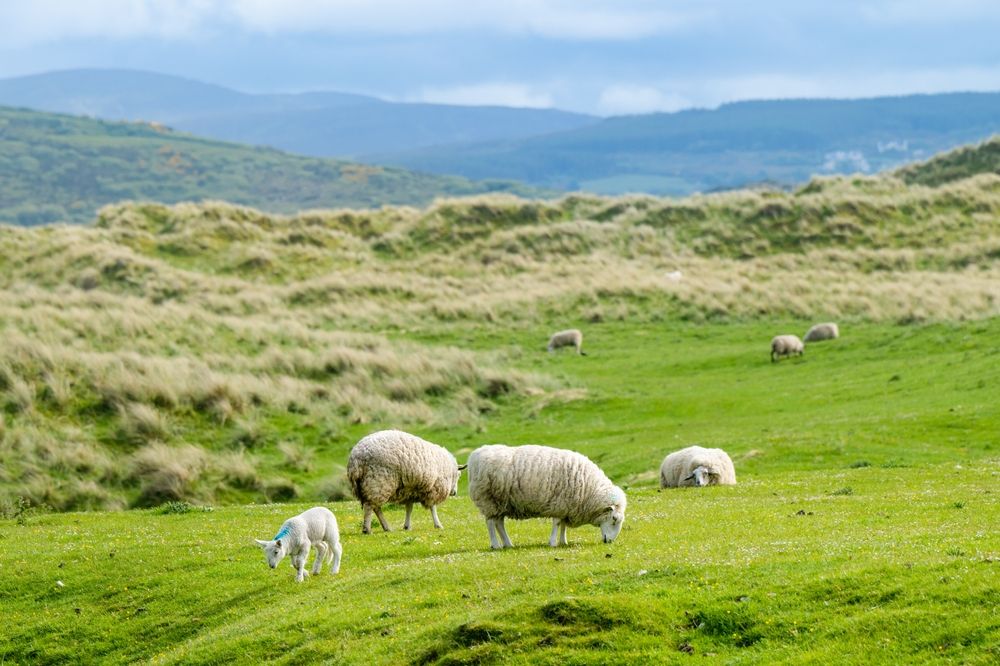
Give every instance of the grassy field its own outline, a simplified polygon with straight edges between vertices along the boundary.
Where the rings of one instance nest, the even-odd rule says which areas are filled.
[[[546,520],[513,523],[514,551],[490,553],[485,527],[462,489],[441,508],[444,531],[432,530],[427,512],[418,512],[413,531],[360,535],[360,508],[353,502],[330,503],[341,523],[345,552],[342,573],[295,584],[287,563],[271,572],[250,538],[269,538],[284,519],[308,504],[216,507],[213,511],[38,514],[0,521],[0,594],[5,600],[5,627],[0,633],[0,662],[9,663],[109,660],[166,663],[249,661],[368,663],[682,663],[704,655],[724,663],[995,663],[1000,656],[1000,409],[994,396],[1000,375],[1000,319],[957,324],[913,325],[858,323],[843,326],[841,340],[809,346],[804,359],[769,363],[766,342],[774,331],[802,332],[808,321],[778,320],[725,324],[607,322],[586,327],[588,357],[543,353],[545,327],[427,335],[424,344],[519,348],[518,369],[557,377],[578,395],[544,405],[518,396],[502,401],[482,426],[423,428],[419,431],[464,456],[470,448],[487,442],[544,443],[583,450],[627,488],[630,500],[626,527],[614,545],[599,544],[596,528],[572,530],[568,549],[548,549]],[[656,492],[655,471],[665,452],[693,443],[727,448],[737,464],[738,487]],[[319,448],[317,466],[325,470],[345,460],[346,446]],[[403,512],[394,509],[388,519],[400,527]]]
[[[942,185],[910,184],[900,176],[819,179],[795,192],[742,191],[682,199],[571,197],[547,202],[493,196],[371,211],[310,211],[284,217],[228,204],[120,204],[104,208],[93,226],[0,227],[0,600],[0,664],[72,661],[434,663],[681,663],[708,655],[723,663],[996,663],[1000,658],[1000,402],[1000,182],[992,143],[914,167]],[[613,545],[598,545],[596,529],[575,529],[570,549],[548,549],[546,520],[512,525],[513,552],[489,553],[485,527],[464,494],[442,506],[443,533],[421,512],[413,531],[360,537],[360,509],[349,501],[343,464],[359,436],[386,427],[400,427],[447,446],[461,460],[483,443],[538,443],[580,450],[598,463],[631,497],[625,531]],[[283,519],[318,502],[334,507],[344,530],[343,574],[295,585],[288,566],[271,572],[250,538],[271,537]],[[657,467],[666,453],[692,444],[723,447],[735,458],[737,487],[656,492]],[[808,347],[803,358],[770,363],[769,339],[828,319],[840,323],[841,339]],[[571,326],[583,329],[588,356],[544,353],[550,332]]]

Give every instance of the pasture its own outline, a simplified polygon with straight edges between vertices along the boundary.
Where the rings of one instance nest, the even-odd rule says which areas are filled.
[[[103,513],[8,512],[0,524],[0,596],[4,601],[0,662],[143,661],[158,663],[278,662],[283,663],[686,663],[711,657],[713,663],[996,663],[1000,657],[1000,347],[1000,319],[931,324],[841,321],[842,339],[807,346],[804,358],[769,363],[767,343],[775,332],[803,333],[812,321],[790,318],[698,323],[649,318],[598,323],[530,320],[516,325],[429,326],[404,335],[429,349],[463,347],[478,353],[500,348],[511,372],[551,378],[552,387],[542,395],[500,394],[480,419],[409,428],[450,448],[462,462],[471,449],[484,443],[540,443],[576,449],[596,460],[630,495],[625,529],[613,545],[599,544],[597,528],[569,530],[569,548],[548,548],[548,520],[509,523],[515,550],[489,552],[485,526],[464,491],[439,508],[445,530],[433,530],[428,511],[415,509],[413,531],[402,532],[402,508],[386,512],[397,532],[360,535],[361,508],[349,501],[327,503],[340,520],[344,557],[340,576],[319,575],[297,586],[287,561],[272,572],[251,539],[270,537],[284,519],[316,502],[137,510]],[[736,463],[738,486],[657,491],[656,471],[665,453],[694,443],[727,449]],[[316,455],[309,477],[321,477],[345,462],[352,441],[374,426],[355,423],[336,438],[310,440]],[[589,356],[543,352],[548,333],[563,322],[582,327]]]

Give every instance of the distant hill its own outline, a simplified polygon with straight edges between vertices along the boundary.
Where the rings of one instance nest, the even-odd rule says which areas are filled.
[[[1000,136],[996,136],[977,145],[965,146],[934,157],[927,161],[908,165],[896,171],[897,175],[909,184],[917,184],[937,186],[984,173],[992,173],[1000,175]]]
[[[595,125],[533,138],[385,153],[366,157],[369,161],[440,173],[450,173],[472,178],[505,178],[563,190],[585,190],[608,194],[631,192],[675,194],[733,188],[756,182],[799,183],[817,174],[862,172],[871,173],[899,166],[963,144],[980,141],[1000,131],[1000,93],[959,93],[850,100],[796,100],[744,102],[725,105],[715,110],[691,110],[674,113],[609,118]]]
[[[333,92],[290,94],[250,94],[173,76],[139,71],[79,69],[0,80],[0,104],[111,120],[156,121],[181,130],[218,139],[262,145],[313,156],[346,157],[379,152],[394,152],[441,144],[515,139],[576,128],[597,122],[597,117],[555,110],[459,106],[389,102],[368,96]]]
[[[476,183],[460,178],[415,173],[396,168],[385,168],[343,161],[297,156],[273,150],[211,140],[175,132],[159,124],[110,122],[49,113],[0,107],[0,222],[30,225],[61,221],[82,222],[92,221],[99,206],[127,199],[153,200],[165,203],[219,199],[260,208],[272,212],[291,212],[311,208],[349,207],[360,208],[394,204],[423,205],[437,197],[500,191],[539,197],[539,190],[502,182]]]

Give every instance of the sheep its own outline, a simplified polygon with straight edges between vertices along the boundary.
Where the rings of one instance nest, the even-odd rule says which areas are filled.
[[[319,575],[323,562],[333,560],[329,570],[331,574],[338,574],[340,569],[342,550],[339,540],[338,524],[333,513],[324,507],[313,507],[296,516],[286,520],[272,540],[255,540],[258,546],[263,550],[269,566],[274,569],[286,555],[291,555],[291,565],[296,571],[296,582],[302,582],[306,575],[305,566],[311,546],[315,546],[317,552],[312,569],[312,575]]]
[[[551,336],[547,348],[548,352],[552,352],[556,349],[563,347],[571,346],[575,347],[576,351],[579,355],[587,355],[581,350],[583,338],[582,332],[577,329],[569,329],[555,333]]]
[[[469,457],[469,496],[486,520],[491,548],[496,549],[513,547],[504,525],[504,518],[522,519],[537,517],[553,518],[550,546],[567,545],[566,528],[588,524],[599,526],[604,543],[611,543],[618,535],[625,520],[626,496],[622,489],[613,485],[599,467],[582,454],[567,450],[531,445],[512,447],[501,445],[488,445],[476,449]]]
[[[450,496],[456,495],[460,474],[465,465],[458,465],[454,456],[442,447],[405,432],[396,430],[386,430],[373,433],[361,439],[350,452],[347,471],[353,494],[364,510],[363,533],[370,534],[372,511],[376,515],[384,531],[391,529],[380,508],[388,502],[403,503],[406,509],[404,529],[410,530],[413,503],[419,503],[430,510],[435,528],[443,528],[435,508]]]
[[[774,362],[782,356],[788,356],[795,355],[802,356],[804,352],[804,344],[796,335],[778,335],[771,340],[771,361]]]
[[[832,322],[813,325],[807,332],[804,337],[804,342],[814,342],[835,339],[839,337],[839,329],[837,324]]]
[[[736,485],[736,476],[732,460],[721,448],[708,449],[698,446],[691,446],[665,456],[660,468],[660,488],[687,486],[725,485]]]

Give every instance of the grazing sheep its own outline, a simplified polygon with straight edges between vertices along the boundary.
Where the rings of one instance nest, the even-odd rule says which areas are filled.
[[[370,533],[373,510],[385,532],[391,529],[381,510],[382,505],[392,502],[401,503],[406,506],[405,531],[410,529],[412,507],[415,502],[429,508],[435,528],[442,527],[435,507],[446,500],[449,495],[456,495],[460,472],[466,465],[459,466],[453,455],[442,447],[405,432],[394,429],[373,433],[361,439],[353,448],[349,456],[347,472],[354,496],[359,500],[364,511],[363,533]]]
[[[319,573],[324,562],[331,560],[330,573],[335,574],[339,573],[342,553],[337,522],[332,512],[323,507],[314,507],[284,522],[273,540],[255,540],[264,552],[268,564],[273,570],[287,554],[292,556],[291,563],[296,572],[296,581],[301,583],[306,575],[305,566],[311,546],[315,546],[317,552],[311,572],[314,576]]]
[[[567,545],[566,528],[588,524],[599,526],[605,543],[611,543],[620,532],[625,519],[626,499],[624,491],[611,482],[596,464],[583,455],[572,451],[533,445],[513,447],[501,445],[488,445],[476,449],[469,457],[469,495],[486,520],[491,548],[514,547],[505,531],[504,518],[520,519],[549,516],[554,521],[549,546]]]
[[[583,338],[582,332],[577,329],[570,329],[558,332],[552,335],[547,346],[547,351],[552,352],[556,349],[563,347],[571,346],[575,347],[576,351],[579,355],[587,355],[581,350]]]
[[[771,361],[775,362],[779,357],[795,355],[802,356],[804,352],[804,344],[796,335],[778,335],[771,340]]]
[[[832,322],[813,325],[805,335],[804,342],[814,342],[835,339],[839,337],[839,329],[837,324]]]
[[[660,488],[685,486],[736,485],[736,476],[732,460],[721,448],[708,449],[698,446],[691,446],[667,455],[661,464],[660,473]]]

